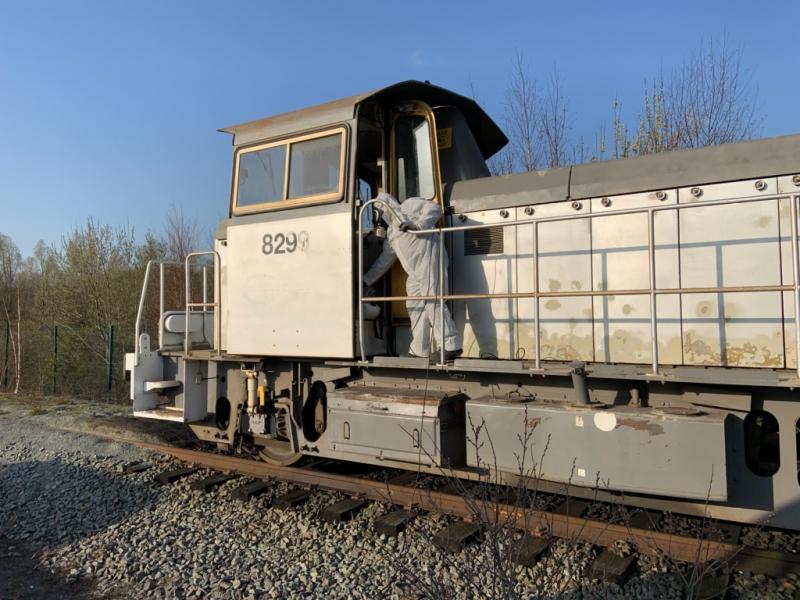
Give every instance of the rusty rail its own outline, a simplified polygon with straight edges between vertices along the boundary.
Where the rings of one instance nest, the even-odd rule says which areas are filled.
[[[722,562],[733,568],[777,576],[800,572],[800,555],[762,550],[719,541],[631,527],[547,511],[536,510],[513,505],[467,498],[459,494],[419,489],[414,487],[295,467],[282,467],[255,460],[138,441],[132,441],[135,445],[162,453],[180,460],[213,469],[234,472],[257,478],[285,481],[310,488],[341,492],[363,498],[421,510],[442,513],[466,519],[513,523],[516,528],[537,535],[548,534],[559,538],[584,542],[606,547],[612,546],[616,541],[625,540],[635,545],[639,552],[652,555],[663,554],[677,561],[695,563]]]

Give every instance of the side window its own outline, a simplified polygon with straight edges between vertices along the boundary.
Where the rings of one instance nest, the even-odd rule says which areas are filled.
[[[288,198],[295,198],[332,192],[338,189],[340,173],[340,163],[342,136],[338,134],[291,144],[291,151]]]
[[[238,206],[250,206],[258,204],[283,200],[286,151],[286,146],[277,146],[240,155],[238,179],[237,200]]]
[[[433,198],[435,194],[433,166],[431,151],[431,139],[430,130],[427,120],[419,115],[399,118],[396,123],[396,145],[398,184],[398,196],[401,201],[411,197]]]
[[[244,214],[307,203],[316,203],[341,199],[344,187],[343,169],[344,155],[344,129],[340,128],[332,132],[309,135],[238,150],[235,159],[233,214]]]

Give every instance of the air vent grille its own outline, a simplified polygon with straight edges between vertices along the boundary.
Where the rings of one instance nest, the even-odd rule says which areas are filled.
[[[498,226],[482,229],[468,230],[464,231],[464,256],[481,255],[504,254],[504,227]]]

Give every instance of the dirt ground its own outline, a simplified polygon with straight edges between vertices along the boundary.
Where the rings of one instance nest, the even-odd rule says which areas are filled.
[[[195,439],[188,427],[179,423],[133,418],[129,404],[103,404],[50,396],[16,396],[0,393],[0,415],[14,413],[26,417],[48,416],[47,427],[77,432],[117,438],[121,440],[134,440],[158,443],[168,443],[177,444]]]

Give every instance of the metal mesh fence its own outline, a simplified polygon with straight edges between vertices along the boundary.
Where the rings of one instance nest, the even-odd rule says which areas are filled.
[[[17,322],[0,321],[0,391],[12,391],[16,388],[17,358],[19,354],[20,391],[31,394],[54,394],[98,400],[124,401],[127,396],[127,383],[124,377],[124,353],[133,351],[133,328],[110,325],[104,328],[76,327],[55,324],[49,325],[23,321],[17,330]]]

